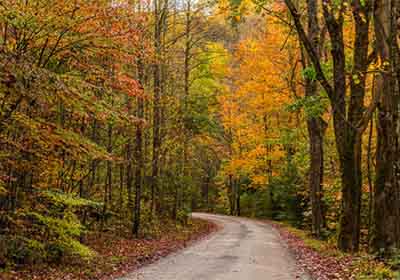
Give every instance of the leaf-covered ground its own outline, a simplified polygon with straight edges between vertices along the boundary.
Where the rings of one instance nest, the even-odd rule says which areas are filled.
[[[334,244],[324,241],[316,240],[310,237],[308,233],[280,223],[268,222],[279,232],[282,239],[287,245],[289,249],[293,254],[299,266],[310,274],[313,280],[384,280],[399,279],[396,273],[391,269],[389,265],[375,260],[373,256],[365,253],[354,255],[345,254],[339,251]]]
[[[299,266],[309,272],[313,279],[324,280],[345,279],[349,279],[348,271],[352,261],[350,256],[344,256],[340,258],[337,256],[323,255],[315,249],[310,246],[310,244],[306,244],[306,241],[300,236],[301,232],[295,230],[276,223],[271,223],[279,232],[281,237],[287,244],[290,250],[295,257]]]
[[[160,229],[159,238],[147,239],[132,239],[113,233],[104,233],[89,236],[87,242],[88,246],[97,252],[97,256],[87,262],[68,260],[62,264],[58,264],[26,267],[22,270],[14,271],[0,273],[0,280],[73,280],[77,279],[82,280],[92,280],[113,279],[123,275],[136,269],[145,264],[153,262],[160,258],[185,247],[191,243],[204,237],[216,230],[217,226],[210,222],[198,219],[192,219],[190,224],[186,227],[164,226]]]

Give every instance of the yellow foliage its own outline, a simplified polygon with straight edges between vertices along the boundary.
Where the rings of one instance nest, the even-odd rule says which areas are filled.
[[[227,89],[218,97],[221,110],[221,116],[224,128],[231,133],[230,156],[223,169],[223,173],[237,177],[244,175],[251,179],[251,186],[256,188],[265,186],[269,179],[267,175],[269,166],[277,166],[284,160],[285,152],[278,140],[282,137],[282,129],[293,126],[292,119],[286,108],[292,101],[292,89],[287,80],[297,54],[290,54],[286,48],[282,48],[282,42],[286,42],[285,27],[276,24],[269,19],[265,23],[265,30],[257,37],[243,39],[238,43],[231,59],[231,65],[228,71],[229,80],[226,84]],[[273,174],[277,174],[279,170],[269,170]],[[268,32],[268,28],[272,28],[275,32]],[[291,44],[290,39],[286,44]]]

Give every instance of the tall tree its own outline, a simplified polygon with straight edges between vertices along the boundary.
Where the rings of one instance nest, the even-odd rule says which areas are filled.
[[[399,176],[400,168],[399,155],[400,149],[399,142],[400,138],[399,131],[400,126],[399,119],[400,92],[399,83],[400,66],[398,36],[398,21],[400,9],[400,5],[398,1],[386,0],[377,0],[375,3],[374,20],[376,39],[376,47],[378,51],[380,73],[376,75],[377,83],[377,94],[381,95],[378,110],[377,143],[376,164],[376,172],[374,200],[374,231],[372,243],[373,249],[377,252],[389,255],[393,253],[396,248],[400,247],[400,189]]]
[[[137,237],[139,237],[140,230],[141,212],[142,195],[143,187],[144,171],[145,165],[144,166],[143,136],[143,132],[144,126],[143,122],[138,122],[136,126],[135,160],[136,162],[135,171],[135,200],[133,228],[133,234]],[[144,120],[144,94],[145,74],[143,54],[144,49],[142,45],[137,60],[137,75],[140,86],[143,95],[137,97],[137,106],[136,117],[140,120]]]
[[[160,162],[161,136],[160,129],[161,131],[161,99],[163,94],[162,73],[163,64],[162,66],[163,48],[162,44],[163,42],[163,34],[165,21],[167,16],[168,6],[168,0],[155,0],[153,5],[154,13],[154,40],[155,58],[153,74],[154,76],[154,81],[153,88],[154,86],[153,105],[153,140],[152,163],[151,201],[151,207],[153,215],[156,208],[156,194],[158,190]]]
[[[307,36],[301,21],[301,16],[292,0],[284,0],[293,18],[299,37],[311,60],[316,73],[316,78],[329,96],[332,110],[336,143],[340,163],[342,191],[342,202],[338,241],[338,247],[344,251],[355,251],[359,250],[361,216],[361,192],[362,182],[361,165],[362,147],[361,142],[363,133],[366,129],[369,121],[377,105],[375,101],[365,110],[364,105],[364,100],[366,88],[366,79],[369,62],[369,30],[372,11],[372,1],[351,1],[352,17],[355,23],[352,67],[350,81],[350,97],[346,97],[347,87],[346,54],[344,32],[344,25],[347,7],[344,1],[337,2],[328,0],[322,0],[323,14],[330,38],[332,48],[331,55],[333,62],[333,86],[327,79],[316,51]]]
[[[323,148],[324,142],[324,135],[327,125],[320,115],[308,115],[307,118],[307,124],[309,136],[310,161],[309,176],[309,188],[311,200],[312,216],[312,232],[316,237],[320,238],[323,227],[324,221],[323,204],[322,200],[323,192],[322,186],[323,182],[324,166]],[[321,60],[321,49],[320,42],[321,30],[318,17],[319,9],[318,0],[307,0],[308,31],[308,39],[315,51],[318,60]],[[312,63],[308,58],[304,64],[305,81],[305,98],[319,100],[319,85],[313,76],[307,75],[307,70],[311,70],[313,68]]]

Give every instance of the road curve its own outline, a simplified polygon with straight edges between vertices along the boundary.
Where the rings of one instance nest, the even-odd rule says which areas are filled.
[[[220,231],[188,248],[164,258],[157,262],[147,266],[119,280],[283,280],[310,279],[307,275],[299,271],[292,256],[288,252],[275,230],[267,224],[243,218],[195,213],[194,217],[210,220],[222,226]]]

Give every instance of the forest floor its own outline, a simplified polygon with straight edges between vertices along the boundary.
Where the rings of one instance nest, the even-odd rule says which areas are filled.
[[[202,280],[218,279],[220,280],[267,279],[291,280],[296,279],[333,280],[379,280],[397,279],[388,265],[377,261],[372,256],[365,253],[350,255],[341,253],[332,242],[314,240],[308,233],[278,222],[205,214],[195,214],[188,227],[181,227],[166,223],[158,229],[157,238],[145,239],[132,239],[126,234],[117,235],[111,232],[89,235],[85,243],[98,254],[91,261],[64,260],[62,264],[44,265],[36,264],[13,271],[0,272],[0,280],[108,280],[112,279],[127,280]]]
[[[145,239],[134,239],[124,236],[119,236],[114,233],[106,233],[89,235],[86,242],[89,248],[93,249],[97,254],[94,258],[89,261],[84,262],[75,260],[66,260],[62,264],[44,265],[40,265],[36,264],[29,267],[24,266],[23,269],[17,269],[14,271],[0,272],[0,280],[39,280],[104,280],[115,279],[139,268],[144,265],[151,263],[174,252],[186,247],[198,240],[217,230],[217,225],[208,221],[193,218],[187,227],[165,226],[161,228],[158,234],[159,238]]]
[[[285,224],[271,221],[263,221],[269,224],[279,232],[281,238],[286,244],[296,259],[296,263],[311,275],[312,279],[319,280],[385,280],[400,279],[398,274],[393,270],[389,264],[378,261],[374,256],[362,251],[360,253],[352,255],[343,253],[338,250],[334,241],[322,241],[314,239],[309,232],[299,230]]]

